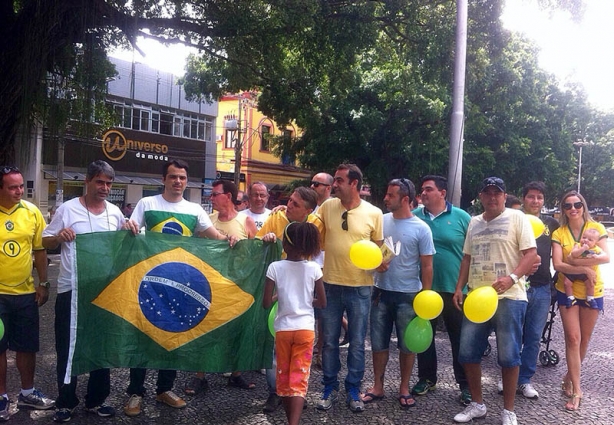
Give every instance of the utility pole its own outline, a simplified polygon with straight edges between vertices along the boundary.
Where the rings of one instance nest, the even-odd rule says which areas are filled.
[[[234,148],[235,150],[235,156],[234,179],[235,187],[239,188],[241,168],[242,146],[241,134],[243,130],[242,127],[242,111],[243,107],[242,102],[242,97],[243,96],[239,95],[238,106],[238,116],[237,135]]]
[[[463,158],[464,116],[464,103],[466,60],[467,32],[468,5],[467,0],[457,0],[456,40],[454,74],[453,91],[453,107],[451,119],[449,159],[448,184],[448,193],[447,197],[450,202],[456,206],[460,206]]]
[[[594,145],[595,144],[591,141],[587,141],[583,139],[578,139],[577,141],[573,143],[573,145],[579,148],[578,167],[577,190],[578,194],[580,194],[581,184],[581,179],[582,157],[582,151],[583,147],[588,146]]]

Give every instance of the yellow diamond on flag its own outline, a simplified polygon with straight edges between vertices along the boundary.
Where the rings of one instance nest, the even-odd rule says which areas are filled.
[[[192,236],[192,232],[186,225],[176,218],[171,216],[155,225],[151,227],[150,231],[161,233],[178,235],[187,236]]]
[[[204,261],[181,248],[174,248],[143,260],[127,269],[116,278],[94,299],[92,303],[126,320],[167,350],[171,351],[231,321],[246,312],[254,302],[253,296],[225,277]]]

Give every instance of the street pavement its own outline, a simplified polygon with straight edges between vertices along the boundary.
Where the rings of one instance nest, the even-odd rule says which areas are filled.
[[[517,394],[515,408],[519,424],[597,424],[610,425],[614,422],[612,410],[614,406],[614,333],[612,329],[610,306],[614,304],[614,265],[603,266],[602,272],[606,280],[605,301],[606,311],[598,320],[582,371],[584,397],[579,412],[567,412],[563,407],[566,401],[560,390],[561,377],[565,374],[565,354],[562,328],[558,312],[554,320],[550,348],[558,353],[560,360],[558,365],[545,367],[539,364],[532,382],[539,393],[539,400],[528,400]],[[128,369],[114,369],[111,374],[111,394],[107,401],[117,409],[115,418],[101,418],[85,411],[82,404],[76,408],[71,424],[166,424],[170,425],[219,424],[283,424],[287,422],[282,408],[272,414],[262,414],[262,407],[268,395],[264,376],[258,372],[245,372],[246,378],[256,383],[255,390],[241,390],[227,386],[227,379],[219,374],[208,374],[209,392],[192,397],[184,397],[188,407],[178,410],[155,403],[155,371],[149,371],[146,386],[150,391],[144,399],[143,414],[132,419],[123,414],[123,406],[127,399]],[[401,410],[397,400],[399,376],[398,365],[398,351],[395,347],[391,349],[385,384],[386,396],[383,400],[366,405],[366,412],[354,414],[345,405],[345,392],[341,389],[338,402],[330,411],[322,412],[315,408],[321,389],[321,371],[314,368],[311,374],[307,408],[302,415],[302,424],[364,424],[375,425],[410,424],[452,424],[454,415],[463,409],[458,400],[459,392],[454,382],[449,341],[445,332],[437,332],[436,339],[439,363],[439,379],[436,390],[418,398],[416,406],[407,410]],[[55,286],[59,265],[59,255],[51,255],[50,276],[52,288],[49,302],[41,308],[41,349],[37,359],[36,386],[53,398],[57,395],[53,322],[54,318]],[[497,394],[497,383],[500,378],[500,370],[496,363],[496,342],[493,334],[490,340],[493,350],[482,362],[484,399],[488,409],[488,416],[478,422],[483,425],[500,424],[503,405],[502,396]],[[19,424],[52,423],[53,411],[17,410],[13,403],[10,423]],[[20,386],[13,353],[8,353],[8,393],[11,400],[16,401]],[[366,358],[366,371],[363,386],[364,391],[373,383],[371,349],[367,340]],[[183,397],[183,385],[191,375],[186,372],[179,372],[175,385],[175,392]],[[78,394],[82,401],[85,394],[86,378],[81,376]],[[343,366],[347,353],[347,346],[341,348]],[[610,252],[614,252],[614,240],[610,239]],[[342,381],[346,371],[344,367],[340,375]],[[417,379],[414,369],[412,385]]]

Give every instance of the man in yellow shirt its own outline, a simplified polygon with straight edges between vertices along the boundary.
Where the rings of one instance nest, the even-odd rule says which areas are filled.
[[[257,233],[256,237],[261,239],[266,242],[275,242],[279,237],[281,240],[285,227],[291,222],[302,222],[306,221],[314,224],[322,234],[324,227],[322,222],[317,215],[311,214],[317,205],[317,196],[314,190],[306,187],[297,187],[289,199],[285,210],[281,209],[271,214]]]
[[[316,407],[321,410],[329,410],[336,399],[339,387],[338,374],[341,367],[339,355],[339,339],[343,314],[347,311],[348,323],[349,346],[347,359],[348,373],[345,380],[346,400],[351,412],[364,412],[364,404],[360,397],[360,387],[365,368],[364,349],[370,305],[371,290],[373,285],[373,275],[369,272],[358,268],[351,263],[349,256],[350,247],[356,242],[362,240],[370,240],[381,246],[383,239],[383,215],[381,210],[359,197],[362,183],[362,172],[355,164],[342,164],[337,169],[334,177],[333,190],[336,197],[326,201],[318,208],[318,214],[325,227],[325,256],[323,272],[328,305],[321,312],[324,344],[323,348],[322,363],[324,389],[322,397]]]
[[[21,377],[21,391],[18,397],[18,406],[45,410],[54,407],[54,401],[48,398],[40,391],[34,388],[34,376],[36,360],[36,353],[39,349],[39,315],[38,308],[47,302],[49,294],[49,283],[47,279],[47,256],[42,244],[42,233],[46,225],[43,215],[35,205],[21,199],[24,192],[24,183],[22,174],[16,167],[2,166],[0,170],[0,247],[0,268],[2,272],[0,279],[0,317],[4,324],[6,333],[0,341],[0,421],[10,419],[8,394],[6,388],[7,362],[6,350],[10,349],[16,352],[16,364]],[[32,255],[34,255],[34,265],[37,270],[40,283],[36,288],[31,272],[33,264]]]

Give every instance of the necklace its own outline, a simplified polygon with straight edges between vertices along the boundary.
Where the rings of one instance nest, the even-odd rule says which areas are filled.
[[[93,228],[91,220],[90,211],[87,203],[87,199],[85,195],[83,198],[87,213],[88,217],[88,221],[90,226],[90,233],[94,233]],[[105,202],[104,206],[105,206],[104,210],[106,215],[107,226],[107,230],[110,231],[110,224],[107,206]]]

